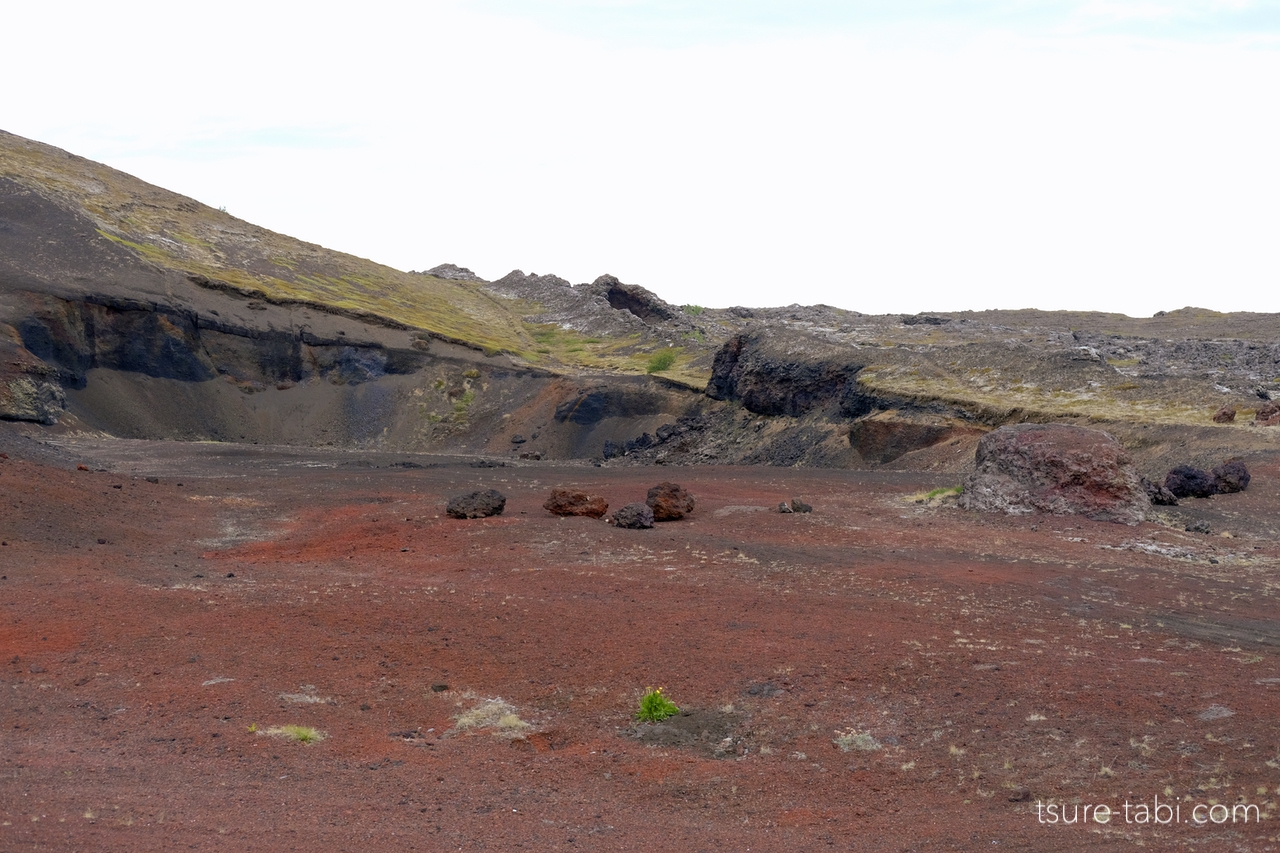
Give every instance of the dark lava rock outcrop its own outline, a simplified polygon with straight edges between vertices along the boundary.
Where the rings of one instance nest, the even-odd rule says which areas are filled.
[[[481,518],[499,515],[505,510],[506,497],[495,489],[485,489],[454,497],[449,500],[446,509],[447,514],[451,517],[461,519]]]
[[[648,490],[646,504],[651,508],[654,520],[659,521],[679,520],[694,510],[695,498],[686,490],[677,484],[669,482],[664,482]]]
[[[808,346],[794,351],[782,341],[774,341],[760,334],[743,333],[732,337],[716,354],[706,392],[712,399],[741,401],[745,408],[756,414],[800,416],[816,408],[837,405],[843,415],[854,417],[869,413],[873,407],[864,397],[857,385],[856,376],[866,363],[852,358],[856,353],[846,351],[833,358],[813,354]]]
[[[1129,454],[1106,432],[1064,425],[1022,424],[1002,427],[984,436],[977,445],[975,472],[965,481],[960,503],[964,508],[1020,514],[1035,512],[1083,515],[1092,519],[1129,523],[1142,522],[1150,503]]]
[[[608,504],[603,497],[589,495],[583,491],[555,487],[543,505],[546,510],[558,516],[584,516],[594,518],[602,518],[608,510]]]

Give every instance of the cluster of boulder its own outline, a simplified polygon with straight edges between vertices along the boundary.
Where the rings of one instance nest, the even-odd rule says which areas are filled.
[[[687,490],[675,483],[664,482],[648,490],[645,502],[630,503],[614,511],[611,521],[615,526],[628,529],[650,529],[656,522],[678,520],[693,511],[696,500]],[[602,517],[608,506],[602,498],[589,496],[584,493],[556,488],[543,507],[556,515],[586,515],[596,518]]]
[[[1208,472],[1184,464],[1169,471],[1162,483],[1154,483],[1140,476],[1127,452],[1108,434],[1098,430],[1055,424],[1022,424],[998,428],[985,436],[977,444],[975,472],[965,481],[960,503],[964,508],[1019,514],[1035,512],[1082,515],[1094,519],[1134,524],[1144,520],[1150,505],[1176,505],[1179,499],[1244,491],[1251,477],[1242,459],[1232,457]]]
[[[1280,403],[1272,401],[1267,402],[1256,410],[1255,409],[1253,423],[1259,426],[1275,426],[1280,425]],[[1227,404],[1218,409],[1212,417],[1213,421],[1217,423],[1234,423],[1239,409],[1235,405]]]
[[[648,490],[646,501],[627,504],[613,513],[612,522],[617,527],[635,529],[651,529],[655,522],[678,520],[693,511],[696,499],[686,490],[676,483],[664,482]],[[580,490],[556,487],[543,505],[546,510],[558,516],[582,516],[599,519],[605,516],[609,505],[603,497],[591,495]],[[505,507],[506,497],[492,488],[450,498],[446,508],[447,515],[454,518],[471,519],[500,515]]]
[[[696,499],[686,490],[676,483],[664,482],[648,490],[646,501],[627,504],[613,513],[612,522],[617,527],[635,529],[651,529],[655,522],[678,520],[693,511]],[[580,490],[555,487],[543,505],[546,510],[558,516],[582,516],[599,519],[605,516],[609,505],[603,497],[591,495]],[[505,508],[506,497],[494,489],[485,489],[453,497],[447,503],[446,512],[451,518],[472,519],[500,515]]]
[[[651,529],[655,522],[677,520],[692,512],[695,504],[695,498],[678,484],[664,482],[648,490],[646,501],[627,504],[613,513],[612,522],[617,527],[632,529]],[[572,516],[576,515],[600,518],[608,511],[608,504],[603,498],[575,490],[555,488],[543,506],[551,513],[562,516]]]
[[[1216,494],[1227,494],[1245,491],[1252,477],[1242,459],[1232,458],[1208,471],[1184,464],[1169,471],[1161,485],[1144,479],[1143,484],[1152,505],[1174,506],[1183,498],[1206,498]]]

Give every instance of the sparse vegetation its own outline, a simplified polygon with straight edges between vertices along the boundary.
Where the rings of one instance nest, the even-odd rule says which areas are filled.
[[[867,751],[875,751],[881,749],[882,745],[869,733],[852,729],[838,732],[832,742],[845,753],[854,750]]]
[[[911,495],[907,498],[908,502],[919,504],[925,504],[958,496],[963,493],[963,485],[955,485],[957,486],[935,488],[927,492],[919,493]]]
[[[686,314],[690,316],[699,316],[705,311],[704,307],[699,305],[688,304],[683,306],[681,310]]]
[[[650,374],[659,373],[669,370],[675,363],[679,351],[675,348],[666,348],[653,354],[649,360],[645,371]]]
[[[650,688],[640,700],[639,708],[635,715],[637,720],[643,722],[659,722],[679,713],[679,708],[668,698],[664,695],[663,688]]]
[[[500,698],[482,700],[478,705],[456,717],[455,729],[459,731],[491,729],[496,736],[512,738],[521,737],[526,730],[530,728],[530,724],[520,718],[515,707]]]
[[[258,730],[255,723],[251,730],[267,736],[279,738],[308,745],[319,742],[327,738],[327,734],[313,727],[292,724],[273,727],[263,730]]]

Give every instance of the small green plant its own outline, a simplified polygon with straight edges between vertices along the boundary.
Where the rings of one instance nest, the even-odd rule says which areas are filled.
[[[663,694],[663,687],[655,688],[650,688],[640,701],[639,708],[635,715],[636,719],[642,722],[659,722],[679,713],[679,708]]]
[[[464,413],[474,400],[475,396],[475,392],[469,389],[462,394],[454,404],[454,409],[456,413],[460,414]]]
[[[467,378],[474,379],[480,377],[480,372],[476,369],[472,368],[464,371],[462,375]]]
[[[659,351],[652,356],[649,361],[646,370],[650,374],[663,372],[672,367],[676,360],[677,351],[672,348],[668,348]]]
[[[682,306],[682,311],[686,314],[692,316],[699,316],[705,311],[704,306],[689,304]]]

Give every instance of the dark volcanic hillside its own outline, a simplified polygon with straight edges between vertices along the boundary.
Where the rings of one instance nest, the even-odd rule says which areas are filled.
[[[1277,430],[1253,425],[1254,412],[1280,391],[1280,344],[1274,315],[1228,315],[1188,308],[1144,319],[1097,313],[1003,311],[874,317],[826,306],[710,309],[670,305],[643,288],[606,274],[585,285],[518,270],[489,283],[452,264],[410,274],[282,236],[57,149],[0,132],[0,418],[32,422],[52,431],[94,431],[125,437],[197,439],[473,453],[520,459],[607,459],[611,464],[724,462],[849,467],[885,466],[958,472],[970,464],[974,440],[992,427],[1021,420],[1104,424],[1154,474],[1171,461],[1214,461],[1229,453],[1270,453]],[[1223,407],[1237,411],[1233,423],[1212,420]]]

